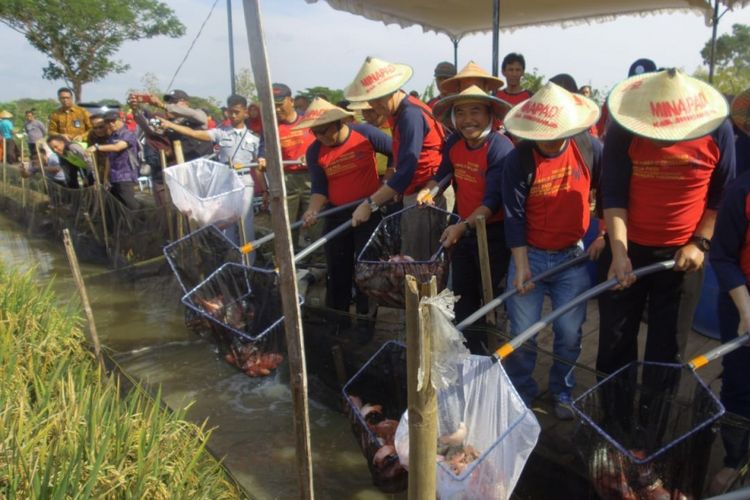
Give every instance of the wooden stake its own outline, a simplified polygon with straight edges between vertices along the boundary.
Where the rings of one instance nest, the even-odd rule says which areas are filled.
[[[179,164],[185,163],[185,159],[180,139],[173,141],[173,147],[175,159],[178,165]]]
[[[166,152],[162,149],[159,150],[160,156],[160,160],[162,171],[162,181],[164,189],[163,195],[160,194],[161,201],[166,210],[167,223],[170,241],[175,241],[174,222],[171,198],[169,194],[169,189],[165,179],[164,173],[168,167],[166,157]]]
[[[490,260],[488,248],[488,241],[485,217],[480,215],[475,220],[475,226],[477,239],[481,279],[482,283],[484,304],[486,304],[494,298],[494,293],[491,275]],[[487,345],[490,352],[493,352],[500,346],[499,341],[494,333],[487,331]],[[496,326],[496,320],[495,311],[489,311],[486,316],[486,324]]]
[[[423,323],[419,308],[420,296],[433,296],[437,294],[436,280],[433,275],[429,283],[422,284],[421,295],[416,279],[408,274],[405,281],[406,305],[407,371],[407,384],[409,428],[409,456],[408,495],[409,500],[436,499],[437,416],[437,394],[431,382],[431,322],[427,314],[427,324]],[[418,390],[418,373],[421,362],[423,373],[422,387]]]
[[[36,144],[35,142],[35,147],[37,151],[37,161],[38,161],[45,191],[49,198],[50,193],[46,173],[44,166],[44,162],[42,159],[42,148],[38,140]]]
[[[314,499],[312,460],[310,435],[309,410],[307,396],[307,376],[300,307],[298,301],[298,290],[289,222],[280,146],[271,82],[261,19],[259,0],[244,0],[244,14],[253,74],[261,104],[262,122],[268,125],[263,130],[266,148],[267,171],[270,182],[272,225],[275,235],[275,254],[278,260],[280,281],[290,373],[290,384],[293,396],[297,467],[300,499]]]
[[[341,348],[339,345],[333,345],[331,348],[331,352],[332,354],[336,372],[337,380],[342,388],[346,384],[348,380],[346,372],[345,365]]]
[[[3,177],[3,194],[7,193],[7,178],[6,180],[7,174],[7,143],[5,138],[3,136],[2,141],[2,155]]]
[[[27,195],[26,188],[26,181],[25,177],[21,174],[22,201],[22,207],[25,212]],[[20,165],[21,171],[25,171],[25,153],[24,142],[22,139],[21,144]]]
[[[88,297],[83,279],[81,275],[78,260],[70,236],[69,230],[66,227],[63,231],[63,236],[64,244],[69,263],[82,303],[89,327],[90,341],[93,346],[95,355],[102,371],[105,371],[105,367],[92,309]]]
[[[103,229],[103,234],[106,252],[109,257],[111,255],[110,251],[108,234],[107,221],[105,214],[104,196],[104,188],[99,173],[96,154],[92,154],[93,171],[97,188],[97,196],[100,212],[101,221]]]

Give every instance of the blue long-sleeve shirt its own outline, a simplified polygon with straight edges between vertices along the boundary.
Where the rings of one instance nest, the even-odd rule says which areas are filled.
[[[747,275],[750,269],[742,269],[750,264],[750,241],[748,241],[748,228],[750,224],[748,217],[750,206],[750,171],[746,171],[735,180],[727,189],[719,208],[709,256],[713,268],[722,291],[728,291],[748,283]]]

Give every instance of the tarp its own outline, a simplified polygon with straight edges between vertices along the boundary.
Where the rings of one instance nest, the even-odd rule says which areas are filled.
[[[446,34],[454,39],[459,39],[468,34],[491,31],[493,18],[493,0],[324,0],[334,9],[348,12],[388,24],[397,24],[403,28],[416,25],[426,30]],[[622,15],[641,15],[661,11],[680,9],[685,10],[697,10],[705,14],[708,23],[712,15],[712,2],[703,0],[500,0],[500,28],[504,30],[544,24],[571,25],[589,21],[609,20]],[[720,0],[721,4],[730,7],[746,5],[750,0]],[[306,0],[307,3],[315,3],[319,0]]]

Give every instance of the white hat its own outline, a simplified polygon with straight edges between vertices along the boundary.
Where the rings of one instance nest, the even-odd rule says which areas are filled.
[[[460,84],[460,80],[469,78],[482,80],[484,89],[488,91],[498,90],[504,86],[503,80],[493,76],[471,60],[464,68],[453,77],[447,79],[440,83],[439,88],[440,92],[447,94],[453,94],[459,92]]]
[[[347,111],[330,103],[321,97],[316,97],[307,109],[302,119],[293,129],[299,129],[315,127],[340,120],[345,118],[355,116],[352,112]]]
[[[655,140],[668,141],[685,141],[705,136],[717,129],[729,114],[729,106],[723,95],[712,86],[698,79],[688,76],[675,68],[658,72],[641,74],[624,80],[613,89],[608,99],[608,108],[613,119],[623,127],[634,134]]]
[[[372,57],[368,56],[352,83],[344,89],[345,98],[351,102],[368,101],[396,92],[413,76],[413,70],[409,65],[391,63]]]
[[[512,106],[511,104],[494,96],[488,94],[482,89],[475,84],[457,94],[450,95],[438,101],[433,108],[433,115],[452,129],[453,125],[451,119],[451,111],[454,105],[472,102],[481,102],[491,106],[493,115],[501,120]]]
[[[736,96],[733,100],[731,106],[731,118],[735,125],[746,134],[750,136],[750,87]]]
[[[504,125],[511,134],[523,139],[538,141],[549,141],[562,139],[576,135],[588,129],[598,120],[600,113],[599,108],[595,102],[579,94],[574,94],[549,81],[530,98],[516,105],[509,111],[504,120]]]

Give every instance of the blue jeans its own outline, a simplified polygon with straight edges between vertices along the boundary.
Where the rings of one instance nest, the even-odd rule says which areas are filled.
[[[506,303],[511,324],[511,336],[515,337],[530,327],[541,318],[545,294],[550,296],[553,309],[559,308],[590,287],[590,280],[585,263],[574,266],[537,283],[534,289],[523,295],[516,294]],[[569,396],[575,382],[572,363],[576,362],[581,350],[582,325],[585,320],[586,304],[584,303],[561,316],[553,322],[554,341],[553,350],[556,357],[551,368],[549,376],[549,390],[555,396]],[[532,339],[527,342],[530,348],[521,347],[504,361],[506,371],[517,390],[527,404],[531,403],[538,393],[538,387],[532,376],[536,360],[536,340]],[[551,252],[527,247],[529,264],[532,277],[573,258],[579,255],[583,250],[577,247],[557,252]],[[508,274],[507,287],[512,287],[516,272],[515,263],[511,258]]]

